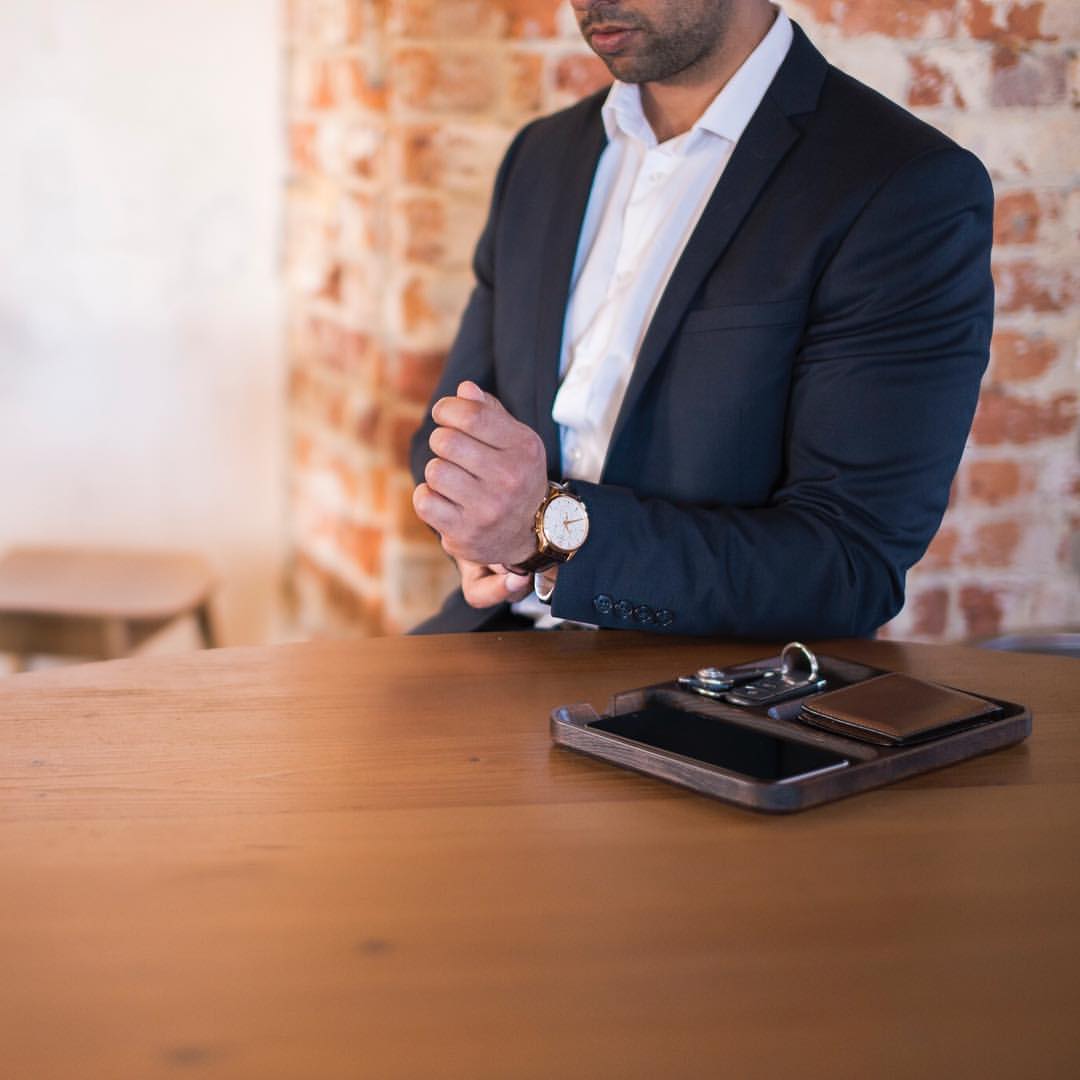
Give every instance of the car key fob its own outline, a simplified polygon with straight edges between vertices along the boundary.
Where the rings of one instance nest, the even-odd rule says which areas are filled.
[[[722,698],[729,703],[746,707],[765,707],[792,698],[813,694],[825,688],[826,680],[822,677],[793,678],[778,672],[769,672],[761,678],[725,693]]]

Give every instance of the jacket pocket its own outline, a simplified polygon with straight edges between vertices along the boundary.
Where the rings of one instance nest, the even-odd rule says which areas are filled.
[[[694,309],[688,312],[681,326],[681,333],[694,333],[715,330],[771,325],[783,325],[801,322],[805,315],[807,305],[805,300],[793,300],[748,304],[726,305],[715,307]]]

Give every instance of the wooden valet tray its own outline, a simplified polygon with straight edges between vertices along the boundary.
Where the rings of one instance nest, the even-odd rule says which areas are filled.
[[[621,767],[662,779],[749,809],[771,813],[794,812],[952,764],[1020,742],[1031,733],[1031,714],[1023,705],[974,694],[1001,707],[994,718],[963,730],[911,746],[885,747],[816,729],[795,719],[802,702],[794,700],[766,708],[746,708],[703,697],[671,681],[617,694],[602,717],[588,703],[563,706],[553,710],[550,723],[553,742]],[[765,780],[597,728],[593,725],[640,710],[652,703],[720,720],[842,755],[849,763],[843,766],[786,780]],[[835,657],[818,656],[820,670],[828,681],[825,690],[834,690],[886,672]],[[779,664],[779,656],[760,660],[762,669]]]

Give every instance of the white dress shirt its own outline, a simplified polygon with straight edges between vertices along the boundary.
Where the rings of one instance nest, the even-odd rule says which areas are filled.
[[[599,482],[617,416],[645,333],[669,279],[741,135],[759,105],[790,47],[794,32],[786,14],[779,10],[771,28],[689,131],[659,144],[642,108],[639,86],[615,81],[601,110],[608,141],[598,163],[578,242],[564,327],[560,363],[561,383],[551,411],[559,429],[563,477]],[[533,593],[513,609],[534,618],[539,629],[560,623]]]
[[[790,19],[780,10],[768,32],[689,131],[659,144],[642,109],[639,86],[615,82],[601,111],[608,141],[598,163],[579,239],[565,320],[560,365],[561,383],[551,412],[560,430],[563,476],[595,482],[600,479],[612,432],[644,336],[670,277],[740,137],[760,103],[788,51],[793,35]]]

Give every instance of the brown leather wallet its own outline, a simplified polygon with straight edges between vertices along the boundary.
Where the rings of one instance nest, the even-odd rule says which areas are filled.
[[[941,737],[992,718],[1001,711],[999,705],[973,695],[898,673],[889,673],[816,696],[803,704],[798,719],[823,730],[883,746],[905,746]]]

